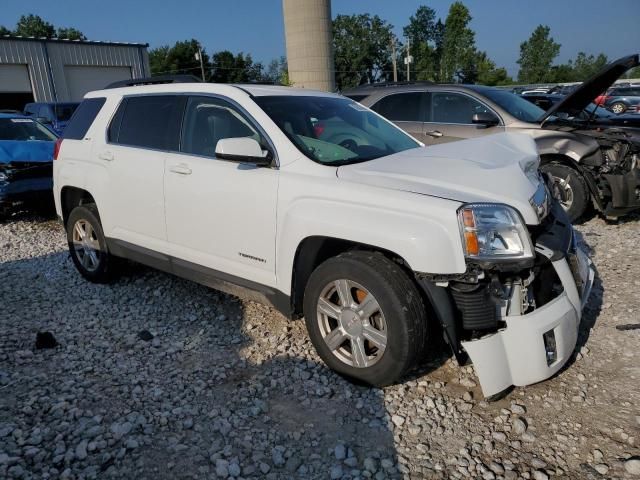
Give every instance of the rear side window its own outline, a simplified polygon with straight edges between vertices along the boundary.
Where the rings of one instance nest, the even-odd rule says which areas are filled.
[[[184,96],[164,95],[154,95],[150,96],[131,97],[125,98],[119,107],[109,127],[108,137],[110,142],[124,145],[163,150],[178,150],[181,120],[185,100]]]
[[[82,140],[86,134],[106,100],[103,96],[102,97],[94,98],[85,99],[74,112],[69,123],[64,130],[63,138],[67,139]]]
[[[424,121],[422,112],[423,110],[422,105],[424,94],[420,92],[408,92],[389,95],[383,98],[374,105],[372,109],[389,120],[394,121],[407,121],[420,122]]]

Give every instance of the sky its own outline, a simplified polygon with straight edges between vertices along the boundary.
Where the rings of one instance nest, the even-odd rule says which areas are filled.
[[[285,54],[284,31],[281,0],[181,0],[177,1],[151,0],[27,0],[0,0],[0,24],[12,29],[21,14],[35,13],[54,25],[79,28],[90,40],[120,41],[148,43],[151,48],[191,38],[197,38],[209,53],[222,50],[250,53],[255,60],[266,62]],[[591,54],[605,53],[611,60],[640,50],[640,0],[463,0],[473,16],[471,27],[475,30],[477,48],[486,51],[498,66],[505,66],[511,75],[517,75],[520,43],[528,38],[538,24],[550,25],[553,38],[562,45],[557,62],[564,63],[581,51]],[[397,36],[402,37],[402,28],[420,5],[429,5],[444,21],[452,0],[332,0],[332,14],[376,14],[393,25]]]

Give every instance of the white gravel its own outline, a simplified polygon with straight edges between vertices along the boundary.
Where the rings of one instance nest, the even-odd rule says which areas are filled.
[[[640,329],[618,330],[616,326],[640,324],[640,263],[636,258],[640,243],[640,216],[614,225],[597,218],[579,227],[593,253],[600,277],[587,309],[576,359],[555,378],[537,385],[513,390],[505,399],[492,403],[484,402],[471,367],[458,368],[442,349],[436,349],[414,373],[401,384],[382,390],[354,386],[323,366],[311,347],[302,322],[290,322],[266,306],[250,303],[139,266],[133,267],[114,285],[100,286],[87,283],[76,272],[68,256],[62,229],[56,222],[24,217],[0,225],[0,478],[135,478],[139,479],[210,478],[419,478],[545,479],[550,478],[640,478]],[[50,331],[60,344],[54,349],[35,349],[38,331]]]

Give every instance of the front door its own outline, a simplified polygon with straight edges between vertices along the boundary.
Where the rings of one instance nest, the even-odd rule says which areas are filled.
[[[268,145],[251,119],[232,103],[222,98],[203,96],[194,96],[188,98],[184,117],[180,153],[168,153],[165,162],[165,208],[168,239],[173,256],[186,262],[180,266],[204,267],[236,277],[252,279],[257,284],[275,286],[275,257],[276,211],[278,184],[278,170],[215,158],[215,150],[218,140],[225,138],[252,137],[264,146]]]
[[[417,92],[411,92],[393,93],[382,98],[374,104],[371,108],[378,113],[394,123],[399,127],[420,141],[427,144],[430,143],[430,138],[424,135],[423,129],[424,115],[427,108],[428,93],[416,91]]]

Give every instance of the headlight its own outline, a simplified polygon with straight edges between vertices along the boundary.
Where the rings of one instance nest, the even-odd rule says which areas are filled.
[[[475,260],[486,261],[526,259],[534,257],[534,249],[528,232],[518,212],[509,206],[500,204],[479,203],[463,205],[458,211],[458,220],[466,257]]]

